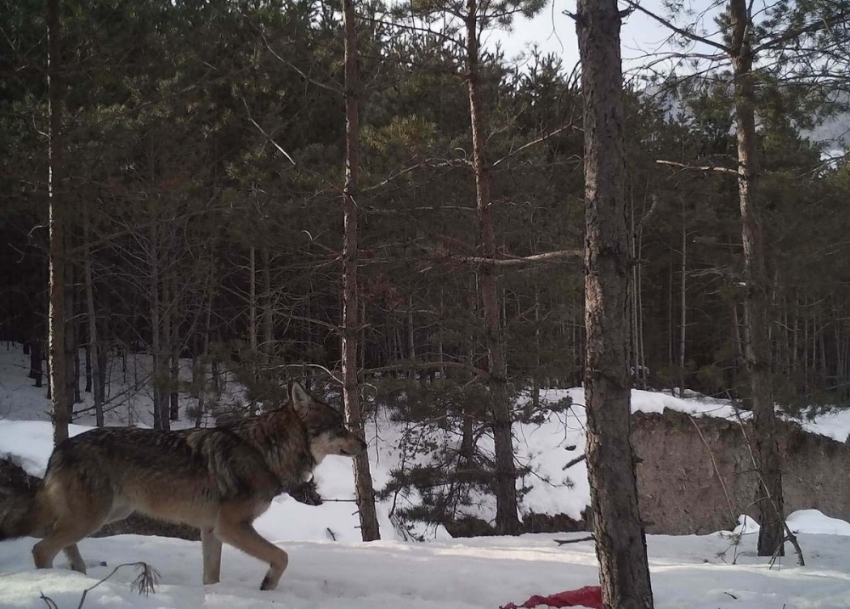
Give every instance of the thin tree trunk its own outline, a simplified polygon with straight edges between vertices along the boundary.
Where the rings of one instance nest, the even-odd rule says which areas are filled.
[[[808,296],[804,294],[803,305],[803,384],[804,394],[808,394],[809,384],[809,321]]]
[[[606,609],[647,609],[653,606],[644,528],[639,514],[634,452],[631,443],[628,294],[629,288],[629,248],[625,209],[625,167],[623,98],[620,47],[620,15],[616,0],[579,0],[576,19],[582,70],[582,92],[584,100],[584,160],[586,215],[585,252],[585,321],[587,336],[585,375],[585,400],[587,411],[587,460],[596,551],[599,562],[603,604]]]
[[[829,371],[828,368],[828,363],[826,353],[826,323],[824,320],[824,314],[822,308],[819,313],[820,329],[819,336],[821,371],[822,384],[828,382]]]
[[[162,335],[160,341],[161,350],[160,357],[160,381],[161,385],[160,402],[160,418],[164,429],[170,429],[170,417],[169,406],[172,364],[171,363],[172,316],[173,314],[171,288],[168,269],[170,265],[170,249],[164,244],[163,251],[163,262],[160,275],[161,279],[160,317],[162,321]]]
[[[408,311],[406,321],[407,328],[408,358],[410,366],[410,370],[408,376],[410,380],[416,379],[417,370],[415,369],[416,355],[415,335],[414,328],[413,311],[412,313],[413,305],[412,295],[408,295]]]
[[[768,334],[767,289],[762,231],[757,206],[757,191],[759,175],[755,118],[755,88],[753,71],[752,25],[746,0],[729,0],[733,53],[733,60],[739,171],[738,183],[742,224],[742,238],[744,257],[745,307],[749,330],[745,352],[747,369],[750,379],[756,454],[761,476],[764,496],[758,505],[761,525],[758,542],[758,555],[771,557],[776,551],[783,555],[784,523],[784,505],[781,480],[781,459],[778,443],[779,429],[776,422],[771,385]]]
[[[93,389],[92,368],[92,358],[91,349],[88,341],[84,346],[85,368],[85,377],[86,383],[83,391],[87,393],[91,393]]]
[[[642,389],[647,390],[648,372],[646,364],[644,334],[644,329],[642,289],[642,267],[641,263],[642,257],[643,229],[643,223],[642,221],[639,231],[637,259],[637,284],[638,335],[640,371],[639,377]]]
[[[503,535],[518,535],[520,531],[512,434],[512,415],[506,380],[506,361],[503,349],[497,269],[494,265],[483,265],[480,269],[480,292],[485,325],[486,344],[488,352],[489,370],[488,385],[490,394],[496,463],[496,530]],[[467,78],[473,149],[473,164],[476,186],[476,207],[482,256],[494,259],[497,255],[490,192],[490,170],[487,164],[485,121],[479,70],[480,50],[478,15],[478,0],[467,0],[465,17]]]
[[[682,248],[681,257],[681,287],[680,334],[679,357],[679,370],[680,376],[679,397],[683,399],[685,390],[686,378],[686,341],[687,319],[687,301],[686,297],[687,277],[687,238],[684,209],[684,199],[683,202],[682,226],[681,235],[681,244]]]
[[[161,360],[162,359],[160,333],[160,294],[159,249],[158,218],[155,217],[151,224],[150,232],[151,304],[152,373],[154,429],[163,429],[165,424],[162,420],[162,386]]]
[[[257,312],[256,283],[256,250],[252,244],[249,251],[249,343],[253,365],[253,377],[257,379],[258,343]]]
[[[176,422],[179,418],[179,370],[181,347],[180,336],[181,314],[181,301],[176,268],[173,264],[170,274],[171,287],[170,291],[171,297],[169,305],[171,325],[170,342],[170,364],[169,385],[170,393],[169,398],[170,406],[169,419]]]
[[[444,359],[444,347],[443,338],[445,330],[442,317],[444,310],[444,295],[443,288],[441,285],[440,290],[440,316],[438,330],[438,353],[439,361],[441,364],[439,371],[441,380],[445,380],[446,373],[445,368],[443,365]]]
[[[73,405],[79,402],[79,364],[77,332],[78,328],[76,312],[76,281],[74,265],[66,260],[65,277],[67,286],[65,300],[66,323],[65,346],[66,381],[69,413],[73,422]],[[72,248],[70,231],[66,229],[66,248]]]
[[[198,427],[202,424],[205,408],[206,380],[206,368],[210,342],[211,319],[214,296],[213,284],[214,272],[214,257],[211,252],[210,261],[210,267],[208,279],[208,296],[204,326],[203,343],[201,351],[200,363],[193,373],[193,383],[198,389],[198,402],[197,406],[198,412],[196,419],[196,426]]]
[[[44,354],[43,349],[43,338],[37,338],[31,341],[30,356],[30,371],[29,375],[35,382],[35,387],[39,388],[42,387],[43,367]]]
[[[630,254],[632,262],[631,277],[631,294],[630,298],[631,328],[631,354],[632,378],[639,383],[640,379],[639,352],[638,342],[639,338],[638,323],[638,298],[637,294],[638,284],[638,266],[636,244],[635,205],[633,187],[630,190],[630,210],[629,217],[630,221],[629,242]]]
[[[673,251],[671,247],[668,268],[668,305],[667,309],[668,315],[668,363],[671,369],[674,365],[674,324],[673,320],[674,316],[673,305],[673,281],[674,277],[673,272]]]
[[[105,404],[107,392],[107,382],[110,377],[109,369],[107,369],[109,349],[108,335],[104,327],[104,322],[101,322],[101,326],[97,334],[98,343],[99,345],[95,352],[96,357],[98,361],[97,366],[98,371],[96,387],[97,397],[101,404]],[[123,367],[126,372],[126,348],[122,348],[121,352]],[[126,374],[124,382],[126,383]]]
[[[539,409],[540,388],[540,370],[541,364],[540,351],[541,347],[540,340],[540,304],[539,285],[535,284],[534,292],[535,300],[534,312],[535,326],[534,334],[535,338],[535,367],[532,376],[532,393],[531,408],[534,413]],[[527,415],[532,413],[526,412]]]
[[[65,352],[66,316],[65,303],[66,291],[65,268],[66,264],[65,231],[67,201],[62,190],[63,164],[62,108],[64,95],[63,86],[60,80],[60,58],[59,40],[61,35],[60,28],[58,0],[46,0],[47,43],[48,51],[49,151],[48,188],[49,206],[49,383],[51,394],[54,444],[58,444],[67,438],[71,412],[67,391]]]
[[[270,364],[274,348],[274,300],[271,287],[271,264],[269,251],[266,247],[261,250],[261,260],[263,267],[262,273],[263,281],[263,294],[264,292],[262,319],[263,338],[261,349],[263,355],[262,362],[266,367]]]
[[[82,375],[81,368],[81,361],[79,353],[79,346],[80,324],[76,309],[78,308],[77,297],[75,293],[74,302],[74,309],[73,333],[74,337],[73,346],[73,362],[74,368],[73,383],[74,403],[77,404],[82,402],[80,383]]]
[[[357,367],[358,309],[357,267],[358,231],[358,211],[356,198],[359,179],[359,108],[360,86],[358,72],[357,38],[354,0],[343,0],[343,11],[345,60],[346,168],[344,195],[343,289],[342,358],[343,394],[347,423],[354,432],[364,438],[364,432],[359,397]],[[380,539],[373,486],[367,450],[354,458],[354,471],[356,496],[363,542]]]
[[[732,323],[733,327],[733,339],[735,343],[736,351],[736,372],[740,372],[740,367],[745,360],[744,357],[744,348],[741,333],[737,302],[731,302]]]
[[[89,370],[87,387],[94,387],[93,393],[96,421],[97,427],[103,427],[105,423],[104,419],[102,395],[100,388],[101,382],[100,358],[98,353],[96,308],[94,301],[92,267],[90,244],[91,240],[90,229],[90,221],[88,206],[84,199],[83,219],[84,239],[84,274],[87,310],[88,345],[87,354],[87,370]]]
[[[791,350],[791,365],[792,373],[796,376],[798,371],[797,367],[798,359],[799,337],[799,322],[800,316],[799,299],[799,295],[795,290],[794,301],[794,313],[793,336]]]

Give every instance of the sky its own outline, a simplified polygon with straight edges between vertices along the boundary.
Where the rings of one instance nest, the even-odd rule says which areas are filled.
[[[517,18],[511,32],[499,31],[487,33],[487,44],[492,47],[499,43],[509,59],[529,49],[529,45],[536,43],[544,53],[555,53],[562,57],[565,68],[569,69],[578,62],[578,50],[575,25],[572,19],[564,14],[565,9],[574,13],[576,6],[575,0],[554,0],[554,4],[550,1],[546,8],[533,19]],[[626,18],[621,33],[622,52],[625,68],[635,64],[635,59],[651,51],[669,49],[664,43],[670,34],[668,30],[642,13],[634,12]],[[642,6],[658,15],[665,15],[662,0],[643,0]],[[695,9],[708,4],[708,0],[694,0],[690,3]]]

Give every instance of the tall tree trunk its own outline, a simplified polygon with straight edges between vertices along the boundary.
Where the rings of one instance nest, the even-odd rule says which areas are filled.
[[[749,329],[745,350],[746,366],[750,381],[755,441],[755,452],[763,483],[761,491],[764,496],[758,504],[761,525],[758,542],[758,555],[771,557],[777,550],[783,554],[784,524],[784,505],[781,480],[781,458],[778,445],[779,430],[776,421],[771,387],[768,333],[767,293],[763,237],[757,206],[757,191],[759,175],[755,118],[755,92],[753,71],[752,25],[746,0],[729,0],[732,36],[734,81],[738,152],[738,178],[744,260],[743,278],[745,283],[744,302]]]
[[[506,361],[503,349],[499,294],[500,290],[496,267],[490,263],[480,267],[480,288],[489,366],[488,386],[490,394],[496,463],[496,530],[503,535],[518,535],[520,531],[512,434],[512,415],[506,380]],[[487,164],[485,122],[479,70],[480,50],[478,15],[478,0],[467,0],[465,18],[467,50],[466,64],[473,151],[473,165],[476,187],[476,208],[479,226],[480,247],[485,258],[494,259],[497,255],[490,192],[490,170]]]
[[[682,249],[681,256],[681,302],[679,368],[680,378],[679,395],[680,399],[684,397],[686,378],[686,341],[687,319],[687,302],[686,298],[687,278],[687,238],[684,209],[683,210],[682,219],[681,242]]]
[[[96,310],[94,301],[92,267],[90,243],[91,242],[89,208],[84,198],[83,220],[84,240],[84,278],[86,299],[88,338],[87,361],[87,368],[90,367],[91,384],[93,393],[96,421],[97,427],[103,427],[105,423],[104,418],[101,388],[101,380],[100,359],[98,351]]]
[[[631,427],[630,413],[628,296],[630,267],[625,207],[625,170],[623,97],[620,49],[620,15],[616,0],[579,0],[576,20],[582,69],[582,90],[584,101],[584,159],[586,214],[585,260],[585,313],[587,337],[585,376],[585,401],[587,409],[587,460],[591,491],[591,504],[603,602],[606,609],[645,609],[653,606],[644,528],[639,514],[634,455],[630,437]]]
[[[65,353],[66,329],[66,312],[65,308],[66,288],[65,268],[66,264],[65,239],[67,201],[62,190],[63,162],[62,105],[64,96],[63,85],[59,76],[61,68],[59,54],[60,25],[58,0],[46,0],[46,12],[48,59],[49,138],[49,159],[48,182],[49,212],[49,378],[53,414],[54,443],[58,444],[68,437],[68,427],[72,416],[67,390]]]
[[[359,395],[357,370],[358,304],[357,270],[358,254],[358,212],[356,199],[359,177],[359,100],[360,92],[354,0],[343,0],[344,43],[345,53],[345,87],[346,141],[345,154],[346,168],[344,192],[343,293],[342,363],[343,393],[347,423],[354,432],[363,437],[364,433]],[[376,512],[374,493],[367,450],[354,459],[353,467],[355,479],[356,496],[363,542],[381,539]]]

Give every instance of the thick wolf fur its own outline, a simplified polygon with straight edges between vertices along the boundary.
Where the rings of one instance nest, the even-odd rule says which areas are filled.
[[[287,554],[258,534],[251,523],[267,510],[274,496],[293,490],[301,493],[315,466],[328,454],[354,456],[366,449],[366,442],[347,429],[339,412],[310,396],[295,382],[290,389],[290,402],[286,407],[220,427],[175,431],[161,431],[127,428],[98,428],[62,442],[53,452],[42,485],[33,492],[23,492],[16,497],[0,496],[0,540],[28,535],[44,538],[32,548],[36,568],[50,568],[57,553],[64,551],[73,569],[85,573],[85,565],[75,544],[100,529],[104,524],[122,519],[137,511],[152,517],[200,528],[204,560],[204,584],[219,582],[222,540],[270,565],[260,589],[275,589],[288,562]]]

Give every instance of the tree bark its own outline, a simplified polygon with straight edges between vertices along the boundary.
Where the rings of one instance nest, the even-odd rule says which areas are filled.
[[[625,169],[623,97],[620,49],[620,15],[616,0],[579,0],[576,19],[582,70],[582,90],[584,101],[586,231],[585,244],[585,312],[587,339],[585,375],[585,399],[587,410],[587,460],[591,491],[591,505],[604,608],[609,609],[645,609],[653,606],[644,528],[639,514],[634,455],[630,435],[629,335],[628,300],[630,265],[625,203]]]
[[[346,123],[345,152],[346,170],[343,197],[344,213],[343,274],[343,326],[341,335],[343,394],[347,423],[354,432],[364,438],[364,433],[359,395],[357,370],[358,304],[357,272],[358,226],[358,211],[356,199],[359,177],[359,105],[360,87],[358,71],[357,39],[354,0],[343,0],[345,83],[345,105]],[[381,539],[375,506],[375,500],[367,450],[355,457],[353,467],[362,541],[369,541]]]
[[[67,202],[62,191],[63,159],[62,117],[63,85],[60,79],[60,25],[58,0],[46,0],[46,13],[48,57],[49,143],[48,193],[49,203],[49,381],[51,395],[54,443],[58,444],[67,438],[71,412],[67,391],[67,369],[65,360],[66,320],[65,300],[66,292],[65,269],[66,264],[65,239],[66,210]]]
[[[500,312],[498,271],[496,265],[484,264],[479,267],[481,297],[489,365],[488,389],[490,394],[496,463],[495,483],[497,508],[496,531],[503,535],[518,535],[520,531],[512,434],[512,415],[507,388],[505,355],[503,350]],[[467,0],[465,16],[467,79],[473,150],[473,165],[476,187],[476,209],[479,227],[480,245],[484,259],[495,259],[497,254],[490,191],[490,170],[487,164],[485,123],[479,70],[480,48],[478,17],[479,6],[477,0]]]
[[[752,25],[746,0],[730,0],[729,7],[732,38],[736,119],[738,151],[738,179],[744,259],[743,279],[745,284],[744,303],[748,335],[745,344],[745,363],[749,378],[752,403],[756,455],[762,481],[762,497],[758,504],[760,528],[757,553],[761,556],[772,556],[778,550],[783,556],[784,522],[784,506],[781,481],[781,458],[778,446],[778,430],[774,409],[770,371],[770,354],[768,332],[767,289],[763,237],[757,206],[757,193],[759,173],[755,116],[755,93],[751,39]]]

